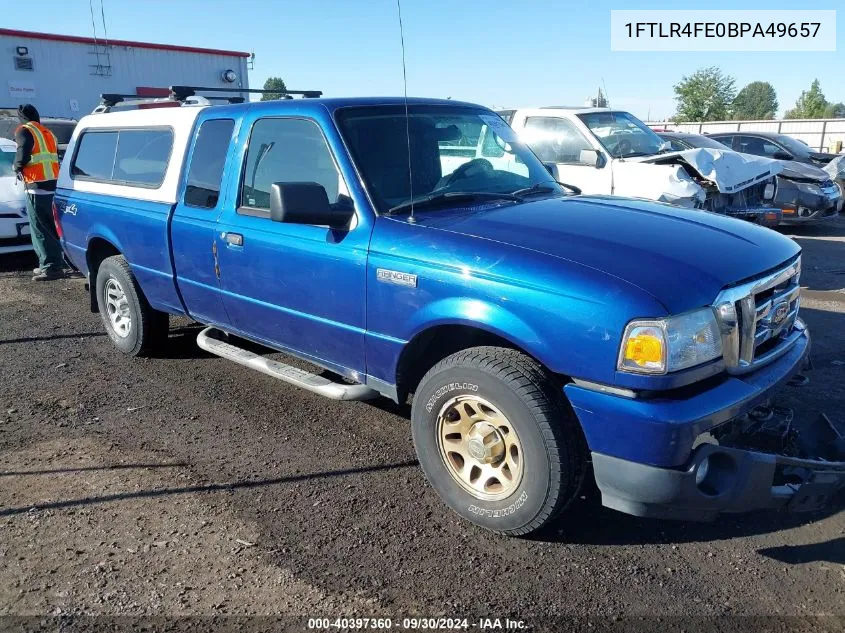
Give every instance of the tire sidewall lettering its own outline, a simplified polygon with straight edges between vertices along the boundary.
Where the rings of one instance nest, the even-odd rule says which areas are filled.
[[[436,403],[444,396],[454,391],[458,390],[466,392],[478,392],[479,388],[477,384],[466,382],[450,382],[438,388],[427,402],[425,408],[428,413],[432,412]]]
[[[475,515],[494,519],[507,517],[513,514],[522,507],[528,498],[527,491],[523,490],[519,497],[511,504],[505,508],[497,509],[489,509],[481,508],[474,504],[469,505],[467,510]]]

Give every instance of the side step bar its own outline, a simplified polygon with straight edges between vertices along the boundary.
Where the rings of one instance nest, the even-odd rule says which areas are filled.
[[[204,350],[293,385],[334,400],[366,400],[377,397],[380,393],[364,385],[338,383],[321,376],[301,370],[289,365],[265,358],[259,355],[221,340],[222,332],[212,327],[208,327],[201,331],[197,338],[198,346]]]

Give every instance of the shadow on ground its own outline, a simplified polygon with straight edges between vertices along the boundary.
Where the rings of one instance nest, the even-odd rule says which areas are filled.
[[[390,470],[415,467],[418,463],[414,460],[396,463],[294,475],[269,479],[239,481],[224,483],[144,490],[78,498],[0,509],[0,517],[19,515],[34,511],[56,510],[95,505],[132,499],[164,497],[174,495],[221,492],[233,492],[240,489],[251,489],[284,484],[291,484],[304,481],[348,476]],[[149,465],[136,467],[173,467],[177,464],[164,464],[156,466]],[[13,475],[29,475],[34,473],[25,472],[23,473],[9,473]],[[69,469],[65,472],[88,470],[93,469]],[[116,467],[104,467],[107,469]]]
[[[815,562],[825,562],[835,564],[845,565],[845,536],[825,542],[792,546],[788,545],[776,547],[759,549],[757,553],[786,564],[799,564]]]

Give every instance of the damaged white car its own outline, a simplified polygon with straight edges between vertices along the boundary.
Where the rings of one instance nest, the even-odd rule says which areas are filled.
[[[669,145],[638,119],[627,112],[600,108],[537,108],[500,111],[501,115],[543,161],[555,165],[557,179],[580,188],[584,194],[601,194],[649,199],[689,208],[701,209],[739,217],[770,226],[780,222],[780,211],[771,203],[775,195],[776,176],[783,168],[777,161],[737,153],[730,150],[698,149],[670,152]]]

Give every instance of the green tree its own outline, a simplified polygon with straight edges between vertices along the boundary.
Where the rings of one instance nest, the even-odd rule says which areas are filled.
[[[819,81],[816,78],[812,83],[809,91],[803,91],[797,101],[794,108],[785,112],[785,118],[790,119],[807,119],[824,118],[828,105],[829,105],[820,87]]]
[[[742,88],[733,100],[732,107],[732,115],[735,120],[751,120],[774,119],[779,105],[774,87],[768,82],[754,81]]]
[[[688,77],[684,76],[680,82],[674,86],[675,98],[677,102],[677,112],[673,118],[674,122],[693,121],[709,121],[726,120],[730,118],[731,105],[736,94],[734,78],[724,74],[719,68],[714,66],[697,70],[694,74]]]
[[[825,109],[824,118],[845,118],[845,103],[840,102],[838,103],[829,103]]]
[[[275,92],[262,94],[261,101],[275,100],[280,98],[283,93],[286,92],[286,85],[282,78],[278,77],[269,77],[265,82],[263,88],[265,90],[271,90]]]

